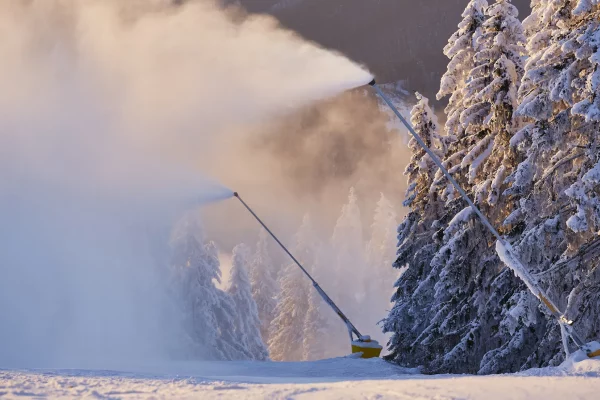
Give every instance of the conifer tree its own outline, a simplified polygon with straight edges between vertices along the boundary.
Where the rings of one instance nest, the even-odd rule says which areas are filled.
[[[309,288],[309,281],[296,264],[290,264],[285,267],[280,276],[279,281],[280,291],[277,297],[277,304],[275,310],[275,316],[270,327],[269,352],[272,359],[278,361],[301,361],[304,357],[304,325],[309,307],[308,298]],[[305,216],[301,227],[295,236],[295,245],[292,250],[298,260],[305,268],[312,269],[315,262],[315,238],[308,216]]]
[[[397,250],[397,213],[391,202],[382,193],[376,207],[371,228],[371,235],[366,247],[366,254],[368,273],[365,279],[366,289],[366,295],[361,307],[364,321],[370,326],[374,326],[382,320],[391,307],[392,288],[401,272],[393,268]],[[384,338],[375,336],[374,338],[383,342]]]
[[[538,331],[528,332],[524,329],[537,322],[539,315],[520,293],[520,284],[500,262],[493,248],[493,238],[462,200],[458,198],[439,170],[424,202],[414,207],[399,228],[400,245],[397,266],[408,265],[408,269],[399,280],[394,307],[385,324],[386,330],[393,332],[390,359],[409,365],[424,365],[429,372],[493,372],[518,370],[527,360],[527,343],[534,341]],[[466,72],[464,85],[455,88],[461,92],[460,129],[456,130],[456,114],[449,116],[449,145],[444,164],[494,223],[503,221],[512,210],[512,200],[505,191],[510,183],[508,178],[519,160],[509,142],[518,127],[514,111],[517,106],[516,98],[522,72],[523,32],[516,8],[507,0],[499,0],[481,11],[485,14],[474,42],[472,69]],[[516,324],[509,324],[508,314],[498,315],[502,304],[509,298],[520,301],[521,309],[515,310]],[[512,338],[509,331],[522,339],[502,348]],[[425,224],[420,218],[429,218]],[[454,107],[447,112],[456,112]]]
[[[468,75],[468,82],[463,90],[465,108],[459,118],[467,136],[463,142],[465,150],[461,163],[461,168],[468,177],[468,183],[474,186],[474,198],[479,203],[485,199],[491,205],[496,205],[501,194],[503,182],[515,166],[516,160],[509,143],[517,125],[514,115],[517,105],[517,92],[523,73],[522,57],[525,53],[523,28],[518,18],[518,9],[508,0],[499,0],[485,9],[486,19],[482,25],[481,35],[477,39],[477,45],[479,49],[474,56],[475,65]]]
[[[366,294],[364,284],[367,271],[361,214],[355,190],[352,186],[349,191],[348,201],[343,207],[335,225],[331,243],[335,257],[333,268],[335,275],[335,288],[332,294],[333,299],[349,318],[360,316],[360,304]],[[334,335],[343,335],[346,329],[343,324],[333,324]],[[347,348],[338,343],[341,354],[347,353]]]
[[[448,105],[445,110],[447,116],[446,131],[448,135],[462,138],[464,130],[460,121],[460,116],[464,109],[463,100],[464,102],[463,90],[468,78],[468,74],[474,66],[473,58],[478,48],[477,40],[481,34],[481,27],[484,20],[484,10],[488,5],[487,0],[470,0],[462,15],[463,19],[458,25],[458,29],[450,38],[444,50],[444,54],[451,60],[448,66],[447,71],[442,77],[440,89],[437,95],[438,100],[447,96],[451,96]]]
[[[408,187],[403,205],[410,208],[414,202],[423,203],[428,201],[429,189],[432,184],[437,168],[434,162],[413,137],[409,142],[408,146],[412,153],[411,159],[404,172],[408,179]],[[415,95],[418,101],[411,111],[411,123],[416,132],[423,141],[434,153],[439,158],[443,158],[446,152],[448,143],[448,137],[441,137],[439,129],[438,120],[432,109],[430,108],[428,99],[417,92]]]
[[[471,209],[460,200],[447,205],[453,218],[443,230],[442,245],[431,261],[432,271],[438,278],[434,286],[433,304],[443,311],[434,318],[422,338],[426,343],[440,336],[445,336],[445,344],[437,349],[439,358],[431,364],[439,369],[467,372],[496,372],[500,370],[513,370],[525,361],[522,349],[514,346],[505,351],[510,362],[503,360],[491,363],[480,355],[494,351],[506,342],[507,331],[499,331],[499,303],[495,314],[484,306],[487,293],[502,292],[505,296],[519,291],[520,283],[507,274],[490,244],[495,240],[490,233],[473,214]],[[506,178],[516,167],[517,159],[509,143],[517,125],[514,114],[517,104],[517,92],[522,74],[522,63],[524,36],[517,9],[507,0],[498,0],[485,9],[486,19],[482,25],[481,35],[477,40],[478,50],[474,57],[475,66],[468,74],[468,82],[463,90],[465,110],[461,114],[461,123],[465,130],[465,137],[452,149],[463,156],[459,168],[452,172],[468,177],[460,181],[483,211],[497,226],[512,210],[512,199],[500,197],[507,185]],[[532,333],[520,330],[516,336],[523,334],[523,340],[531,340]]]
[[[511,143],[524,157],[512,177],[513,185],[508,191],[519,197],[519,207],[506,219],[505,224],[513,229],[510,239],[521,258],[544,286],[548,287],[548,294],[559,307],[566,310],[567,318],[579,321],[577,328],[581,336],[593,337],[598,329],[597,321],[599,292],[590,287],[600,279],[596,260],[600,252],[597,239],[598,223],[597,189],[598,177],[598,143],[597,88],[598,4],[592,1],[534,1],[532,14],[524,23],[528,37],[528,49],[531,55],[526,64],[517,113],[528,119],[528,124],[516,134]],[[555,322],[551,321],[546,324],[528,367],[561,362],[563,356],[559,329]]]
[[[308,308],[304,322],[303,345],[303,360],[315,360],[324,358],[335,355],[331,353],[329,346],[329,335],[331,331],[332,318],[337,318],[315,289],[310,287],[308,293]],[[322,253],[318,250],[315,266],[309,271],[315,280],[320,281],[323,275],[322,272],[325,267],[322,262]]]
[[[275,315],[276,299],[278,291],[276,271],[268,250],[268,242],[269,238],[265,230],[261,229],[259,236],[259,240],[256,246],[256,251],[249,266],[250,274],[250,279],[252,287],[252,295],[257,305],[259,318],[261,324],[260,326],[261,336],[265,344],[269,341],[269,327]]]
[[[268,353],[260,334],[260,327],[261,323],[255,301],[252,297],[251,284],[246,270],[248,263],[250,251],[247,246],[240,244],[233,249],[232,265],[227,292],[233,300],[237,313],[237,317],[235,322],[236,334],[245,350],[253,360],[264,360],[268,358]]]
[[[189,358],[226,360],[237,359],[247,359],[251,357],[240,344],[239,337],[236,336],[234,324],[237,314],[232,299],[225,293],[218,289],[215,285],[221,278],[220,266],[217,248],[213,242],[205,243],[198,215],[190,213],[179,223],[174,232],[172,241],[173,253],[172,272],[174,276],[173,284],[184,318],[183,324],[186,335],[186,345],[185,356]]]
[[[443,217],[444,205],[436,192],[429,189],[434,185],[435,171],[431,165],[429,157],[413,141],[411,148],[413,155],[405,173],[408,177],[408,188],[405,205],[409,206],[409,212],[398,228],[398,256],[394,263],[396,269],[407,269],[396,283],[397,288],[392,298],[394,304],[384,323],[384,331],[394,334],[389,343],[390,354],[388,359],[401,363],[410,358],[417,362],[418,352],[413,343],[419,337],[432,313],[430,299],[431,293],[436,277],[431,275],[431,261],[441,242],[436,236],[436,231],[440,229],[438,220]],[[412,109],[411,118],[417,134],[426,140],[436,154],[443,156],[445,148],[435,117],[425,97],[419,95],[417,105]]]
[[[374,215],[373,222],[371,226],[371,234],[369,242],[367,243],[366,258],[373,284],[369,291],[369,295],[374,297],[376,296],[384,299],[384,303],[387,307],[391,296],[383,293],[387,293],[398,276],[398,271],[394,271],[393,266],[396,257],[397,247],[397,214],[395,209],[391,202],[381,193],[380,198],[377,204]]]

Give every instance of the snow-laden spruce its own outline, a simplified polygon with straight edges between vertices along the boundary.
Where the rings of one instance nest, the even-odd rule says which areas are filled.
[[[370,273],[366,292],[370,298],[379,300],[383,303],[379,305],[374,305],[374,309],[381,311],[389,307],[389,300],[392,294],[390,286],[397,278],[399,273],[392,268],[393,263],[396,257],[397,249],[397,213],[392,203],[381,193],[379,201],[377,203],[372,222],[370,239],[366,248],[366,253],[367,267]],[[389,296],[375,296],[376,293],[389,293]],[[377,318],[382,319],[383,315],[377,315]]]
[[[361,213],[358,203],[358,199],[354,187],[349,189],[348,201],[343,207],[335,225],[331,241],[335,257],[333,268],[335,275],[335,288],[332,294],[332,298],[338,305],[350,318],[360,312],[360,303],[365,294],[366,260]]]
[[[475,67],[468,73],[468,82],[463,90],[465,108],[460,117],[461,124],[465,130],[467,136],[464,141],[465,152],[461,162],[461,169],[468,177],[468,183],[475,185],[474,196],[479,204],[484,198],[492,205],[497,204],[505,176],[511,173],[511,165],[514,160],[509,143],[516,125],[513,114],[517,106],[517,92],[523,72],[522,58],[525,53],[524,45],[525,38],[516,7],[507,0],[500,0],[485,9],[486,20],[482,25],[482,34],[477,38],[478,50],[474,56]]]
[[[280,281],[280,292],[277,298],[277,305],[275,311],[275,317],[271,323],[270,330],[268,348],[271,359],[278,361],[297,361],[302,360],[304,355],[303,344],[304,322],[308,306],[308,287],[306,278],[295,264],[289,264],[283,269]]]
[[[280,289],[275,310],[275,317],[271,323],[268,343],[270,356],[275,361],[298,361],[304,359],[304,328],[306,321],[306,315],[309,308],[308,296],[309,290],[315,290],[310,287],[308,279],[296,264],[290,263],[283,270],[280,275],[279,282]],[[295,236],[294,245],[291,250],[300,263],[308,270],[312,270],[315,264],[316,248],[315,237],[309,216],[305,216],[302,225]]]
[[[308,215],[304,216],[302,224],[295,236],[294,245],[290,249],[306,269],[351,320],[377,339],[385,339],[383,334],[377,332],[376,324],[385,317],[390,305],[391,284],[399,274],[391,268],[395,252],[396,211],[392,203],[382,195],[375,210],[370,239],[367,243],[363,237],[360,206],[355,190],[351,187],[347,202],[342,208],[330,242],[317,243],[318,236]],[[296,265],[292,264],[283,269],[279,275],[282,288],[277,298],[276,317],[271,324],[269,345],[272,358],[276,360],[311,360],[343,356],[349,354],[348,334],[346,326],[324,301]]]
[[[173,233],[172,246],[173,258],[171,266],[171,286],[183,319],[181,323],[184,330],[184,336],[178,339],[178,349],[175,356],[184,358],[199,359],[234,360],[253,359],[252,354],[241,344],[247,339],[236,330],[238,315],[234,301],[229,295],[216,287],[214,282],[220,282],[221,274],[217,248],[213,242],[205,243],[200,221],[196,214],[190,212],[178,225]]]
[[[549,295],[575,324],[578,333],[586,339],[595,339],[599,333],[600,293],[595,287],[600,280],[600,272],[597,259],[600,254],[598,184],[598,163],[600,159],[598,148],[598,133],[600,126],[597,116],[598,79],[597,64],[600,25],[597,16],[600,10],[596,1],[535,1],[533,12],[525,24],[529,41],[527,47],[531,53],[520,91],[518,114],[528,118],[528,123],[510,142],[522,155],[523,159],[514,175],[511,191],[519,196],[519,207],[504,223],[515,232],[510,238],[521,259],[527,264],[543,286],[547,286]],[[561,348],[560,331],[553,323],[541,337],[536,363],[557,363],[562,357],[556,350]]]
[[[408,144],[412,154],[411,159],[404,172],[408,179],[408,186],[403,204],[406,207],[410,207],[415,203],[422,203],[429,194],[429,189],[432,184],[433,179],[438,168],[430,157],[414,138],[411,138]],[[437,118],[429,105],[429,99],[417,92],[416,97],[418,101],[411,111],[411,123],[416,132],[437,157],[441,159],[445,156],[447,145],[447,139],[441,136]]]
[[[459,168],[454,170],[476,203],[494,222],[502,220],[513,211],[512,199],[501,197],[507,186],[506,178],[516,168],[517,158],[509,142],[518,125],[514,115],[517,104],[517,92],[523,72],[522,58],[525,52],[523,31],[516,7],[508,0],[498,0],[485,9],[486,20],[482,23],[481,34],[477,39],[478,50],[474,56],[474,68],[470,71],[463,92],[465,108],[460,118],[466,136],[451,146],[449,159],[462,157]],[[491,364],[479,354],[487,354],[506,341],[507,336],[498,323],[499,304],[495,304],[495,310],[483,305],[490,299],[485,294],[499,292],[510,293],[517,288],[514,277],[509,277],[491,245],[495,240],[468,208],[464,208],[451,219],[443,231],[442,245],[431,261],[431,266],[438,279],[434,286],[434,303],[444,308],[443,317],[432,322],[425,340],[433,340],[438,335],[449,337],[444,353],[435,366],[442,370],[492,372],[515,369],[525,359],[515,359],[514,365],[503,362]],[[459,200],[448,204],[447,209],[451,215],[459,208]],[[517,350],[513,348],[509,353],[512,358]]]
[[[241,344],[250,355],[253,360],[266,360],[268,357],[268,351],[262,339],[260,329],[261,323],[256,304],[252,296],[252,290],[250,281],[247,271],[247,267],[249,263],[250,250],[245,244],[240,244],[233,249],[232,258],[232,265],[228,285],[227,292],[231,297],[234,303],[237,314],[237,318],[235,322],[236,334],[241,339]]]
[[[380,198],[376,205],[371,226],[370,238],[366,246],[366,269],[364,285],[365,295],[360,304],[360,322],[370,329],[368,333],[371,337],[381,343],[388,341],[378,326],[384,320],[392,305],[391,300],[393,293],[392,285],[404,270],[399,271],[392,267],[396,257],[397,247],[397,213],[393,204],[381,193]]]
[[[431,261],[440,245],[440,240],[435,234],[438,225],[444,214],[444,203],[435,191],[430,191],[430,187],[434,184],[435,171],[429,162],[429,158],[415,143],[411,148],[413,155],[411,163],[407,168],[409,187],[407,193],[409,212],[398,228],[398,256],[394,264],[397,269],[407,269],[396,283],[397,288],[392,298],[394,305],[384,323],[384,331],[393,334],[389,344],[390,354],[388,358],[402,364],[417,366],[426,364],[432,355],[433,349],[420,346],[419,339],[437,311],[433,309],[432,294],[436,276],[432,274]],[[434,152],[443,154],[442,142],[436,120],[426,98],[419,95],[419,103],[412,109],[411,118],[417,132],[421,137],[437,138],[429,141]],[[419,174],[413,172],[429,165],[429,169],[423,168]]]
[[[332,328],[332,324],[338,323],[337,317],[313,287],[310,287],[308,293],[308,309],[306,313],[304,321],[303,342],[303,360],[309,361],[338,356],[340,354],[333,354],[329,346],[329,341]],[[323,273],[327,265],[323,263],[324,259],[322,245],[317,250],[316,261],[309,272],[317,282],[320,282],[325,274]]]
[[[437,96],[437,100],[450,95],[449,103],[445,110],[447,116],[446,131],[451,136],[462,137],[464,130],[460,121],[460,116],[464,109],[463,103],[465,99],[462,90],[468,80],[468,74],[474,66],[474,54],[479,49],[477,40],[481,34],[481,27],[484,20],[484,10],[488,4],[487,0],[471,0],[462,15],[463,19],[458,25],[458,29],[450,38],[444,50],[444,54],[451,60],[446,71],[441,80],[441,86]]]
[[[259,239],[256,246],[256,250],[251,260],[249,268],[250,279],[252,288],[252,294],[257,306],[260,323],[260,332],[264,343],[268,343],[269,337],[269,328],[272,321],[275,316],[276,298],[279,290],[277,282],[277,272],[274,264],[270,256],[268,244],[270,239],[266,231],[261,228],[259,235]]]
[[[495,251],[494,239],[463,201],[448,189],[446,180],[438,170],[425,202],[410,204],[410,212],[399,228],[399,249],[396,267],[409,267],[398,281],[394,307],[385,323],[386,330],[393,332],[389,358],[403,365],[422,366],[429,372],[471,372],[488,373],[516,371],[527,365],[535,366],[536,352],[535,342],[546,332],[546,321],[535,305],[536,299],[501,261]],[[464,85],[454,88],[461,91],[460,132],[456,134],[456,125],[447,125],[450,134],[447,155],[443,162],[497,227],[515,211],[513,195],[505,191],[511,187],[511,177],[520,160],[518,151],[511,144],[511,138],[520,125],[515,118],[518,89],[523,71],[524,37],[517,10],[509,1],[499,0],[484,9],[485,19],[479,26],[473,54],[472,68],[466,72]],[[456,109],[448,108],[446,112],[455,113]]]

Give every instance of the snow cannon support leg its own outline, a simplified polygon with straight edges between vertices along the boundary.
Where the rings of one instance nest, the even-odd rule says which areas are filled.
[[[358,353],[362,353],[360,357],[366,359],[373,358],[378,358],[380,355],[383,348],[376,340],[371,340],[369,336],[362,336],[359,340],[355,340],[351,342],[352,352],[353,354]]]

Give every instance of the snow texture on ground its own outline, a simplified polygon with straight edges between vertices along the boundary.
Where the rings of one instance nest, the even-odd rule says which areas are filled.
[[[517,375],[475,376],[431,376],[419,375],[414,371],[400,368],[380,360],[339,359],[299,363],[249,362],[206,362],[130,368],[125,372],[109,370],[74,370],[64,369],[42,370],[0,370],[0,398],[64,398],[85,397],[103,399],[164,399],[168,398],[237,399],[430,399],[440,400],[463,399],[547,399],[596,399],[600,390],[600,361],[588,360],[578,363],[566,363],[563,367],[539,369]]]

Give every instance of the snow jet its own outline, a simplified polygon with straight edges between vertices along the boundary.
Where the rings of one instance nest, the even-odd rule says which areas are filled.
[[[178,328],[165,322],[163,316],[172,311],[165,283],[165,269],[168,264],[168,236],[173,222],[183,208],[231,197],[232,191],[202,175],[198,161],[212,154],[216,137],[223,140],[233,128],[261,122],[370,81],[370,73],[338,54],[324,50],[279,27],[270,17],[247,15],[236,9],[222,10],[210,1],[191,1],[181,5],[168,1],[68,0],[17,0],[0,3],[0,218],[0,363],[4,366],[101,366],[127,361],[162,358]]]

